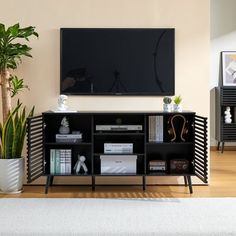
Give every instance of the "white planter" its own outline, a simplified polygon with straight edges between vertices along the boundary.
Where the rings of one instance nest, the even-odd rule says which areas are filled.
[[[18,158],[14,159],[0,159],[0,191],[3,193],[18,193],[22,191],[24,174],[24,158]]]
[[[166,112],[171,112],[172,110],[172,104],[163,104],[163,111]]]
[[[173,105],[174,109],[174,112],[182,112],[182,105],[181,104],[179,105],[175,104]]]

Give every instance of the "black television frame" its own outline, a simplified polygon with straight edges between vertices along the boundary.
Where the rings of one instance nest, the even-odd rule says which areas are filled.
[[[175,28],[84,28],[80,27],[78,28],[66,27],[62,27],[64,28],[60,28],[60,94],[62,94],[74,96],[174,96],[175,94]],[[136,29],[140,30],[151,29],[170,30],[173,30],[173,63],[174,67],[173,84],[173,90],[172,92],[168,92],[162,93],[164,92],[148,93],[142,93],[138,92],[132,93],[116,93],[118,92],[101,93],[101,92],[93,94],[94,93],[89,94],[86,92],[87,93],[78,92],[74,93],[68,92],[63,92],[62,89],[62,65],[63,61],[62,56],[63,36],[63,30],[72,30],[75,29],[86,29],[93,30],[91,29],[112,30],[129,30]]]

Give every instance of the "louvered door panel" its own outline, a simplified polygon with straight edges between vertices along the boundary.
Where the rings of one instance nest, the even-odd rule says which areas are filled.
[[[208,159],[207,140],[207,134],[208,136],[207,129],[207,118],[199,116],[196,115],[194,125],[195,123],[195,149],[194,168],[195,174],[205,183],[209,182],[208,181]]]
[[[40,116],[36,116],[34,117],[28,118],[27,127],[27,182],[30,183],[42,175],[44,171],[43,147],[43,122],[41,114]]]
[[[236,106],[236,91],[235,87],[221,87],[221,105],[226,106]]]

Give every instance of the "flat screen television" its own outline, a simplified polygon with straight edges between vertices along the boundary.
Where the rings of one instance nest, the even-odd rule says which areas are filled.
[[[175,87],[175,32],[173,28],[107,28],[61,28],[60,77],[60,93],[70,95],[157,95],[161,96],[166,95],[174,95]]]

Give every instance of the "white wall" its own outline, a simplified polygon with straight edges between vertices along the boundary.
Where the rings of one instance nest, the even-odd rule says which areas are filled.
[[[209,19],[209,0],[42,0],[38,1],[28,0],[11,0],[5,1],[1,0],[1,12],[0,21],[10,25],[16,22],[20,22],[22,26],[35,25],[40,36],[39,40],[35,39],[31,40],[33,59],[24,59],[22,64],[19,68],[18,73],[24,77],[31,90],[22,94],[20,99],[29,107],[35,104],[37,113],[47,110],[55,108],[59,91],[59,27],[66,27],[170,27],[176,29],[176,54],[175,58],[176,64],[176,94],[183,96],[183,105],[184,109],[196,111],[200,115],[209,117],[209,57],[210,45],[209,34],[210,30]],[[81,110],[162,110],[162,97],[104,97],[74,96],[69,98],[69,103],[71,108]]]
[[[215,96],[213,88],[218,85],[220,77],[219,71],[220,69],[220,51],[236,51],[236,16],[235,12],[236,6],[236,0],[211,0],[211,8],[210,6],[211,12],[210,22],[211,28],[211,71],[210,88],[211,92],[210,105],[210,119],[211,141],[211,145],[214,146],[216,145],[215,136]],[[226,143],[228,146],[230,143]],[[234,144],[231,143],[231,145],[236,145]]]

